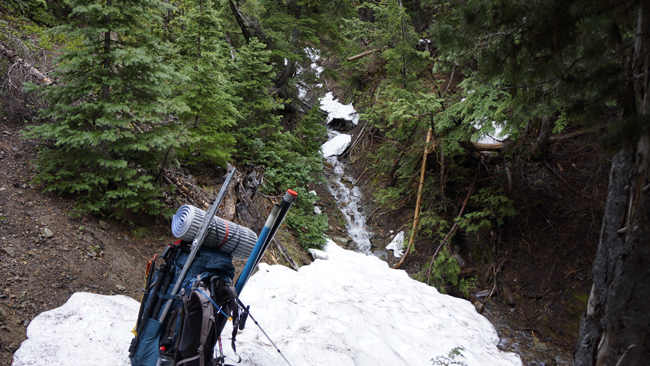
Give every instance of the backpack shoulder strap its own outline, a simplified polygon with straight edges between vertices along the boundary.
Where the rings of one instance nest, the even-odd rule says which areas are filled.
[[[199,359],[199,366],[206,366],[206,350],[205,348],[208,337],[215,326],[216,319],[215,321],[214,310],[209,295],[203,291],[209,291],[201,286],[191,292],[189,299],[184,298],[184,304],[185,312],[187,315],[188,303],[197,303],[201,305],[202,317],[199,339],[199,347],[197,350],[197,355],[178,362],[176,365],[180,366],[188,362]]]

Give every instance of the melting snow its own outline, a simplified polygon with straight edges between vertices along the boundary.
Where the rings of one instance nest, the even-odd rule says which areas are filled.
[[[42,313],[32,320],[27,329],[27,338],[15,353],[13,362],[13,366],[66,366],[78,364],[99,366],[130,365],[128,350],[133,335],[131,331],[135,324],[140,304],[132,298],[120,295],[106,296],[89,293],[74,293],[63,306]]]
[[[342,154],[351,142],[351,135],[345,134],[338,134],[333,138],[324,143],[321,147],[322,154],[325,158]]]
[[[403,255],[404,243],[404,231],[400,231],[393,239],[390,244],[386,246],[387,251],[388,250],[393,250],[393,253],[395,258],[399,258]]]
[[[333,98],[332,92],[328,92],[325,97],[321,98],[321,110],[328,112],[328,116],[327,123],[331,122],[333,119],[337,118],[352,121],[356,126],[360,120],[358,114],[354,108],[352,104],[345,105],[339,102]]]
[[[462,360],[469,366],[507,366],[522,365],[517,354],[500,352],[497,347],[499,339],[491,323],[476,312],[472,304],[467,301],[438,293],[435,288],[410,279],[404,271],[390,269],[386,263],[374,257],[345,250],[328,241],[326,252],[316,251],[315,256],[322,258],[296,272],[283,266],[260,265],[260,269],[251,279],[242,294],[242,301],[251,307],[252,314],[293,366],[324,365],[431,365],[431,358],[448,355],[453,348],[462,347]],[[40,365],[57,366],[80,364],[129,366],[128,349],[139,303],[124,296],[104,296],[77,292],[62,307],[42,313],[31,322],[27,330],[28,338],[14,355],[14,366]],[[278,366],[287,364],[250,318],[245,329],[239,333],[237,348],[243,360],[241,366]],[[232,356],[228,339],[224,339],[224,350]],[[223,334],[230,334],[229,324]]]

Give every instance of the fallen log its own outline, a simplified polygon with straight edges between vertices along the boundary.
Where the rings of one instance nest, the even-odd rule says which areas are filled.
[[[14,64],[17,64],[29,71],[29,73],[37,77],[43,85],[50,85],[54,82],[44,74],[34,67],[29,63],[20,57],[14,52],[8,49],[0,42],[0,53],[4,56],[11,62]]]
[[[503,145],[503,143],[496,143],[492,144],[482,143],[474,143],[473,141],[472,145],[472,149],[475,151],[497,152],[500,152]]]

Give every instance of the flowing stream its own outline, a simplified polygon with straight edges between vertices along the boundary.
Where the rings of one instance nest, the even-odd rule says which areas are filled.
[[[356,125],[358,121],[358,116],[352,105],[344,105],[333,99],[332,93],[328,93],[325,97],[321,99],[321,109],[328,113],[328,131],[329,140],[323,145],[322,150],[324,156],[332,168],[332,172],[329,176],[329,189],[347,222],[348,235],[353,241],[358,250],[367,254],[371,254],[370,250],[371,246],[370,239],[371,233],[366,226],[366,219],[363,204],[363,195],[359,187],[355,185],[355,179],[345,173],[346,164],[337,158],[351,142],[351,136],[337,132],[329,126],[332,121],[344,121],[348,124]]]

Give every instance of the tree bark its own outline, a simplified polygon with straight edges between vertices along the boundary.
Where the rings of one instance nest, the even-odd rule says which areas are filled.
[[[636,144],[622,149],[613,160],[610,175],[610,184],[599,244],[593,270],[594,281],[586,312],[583,316],[575,352],[575,366],[588,366],[648,365],[650,361],[650,312],[648,308],[650,295],[650,136],[646,134],[641,136]],[[635,109],[631,118],[647,119],[650,107],[650,3],[641,1],[633,56],[629,73],[644,76],[634,79],[632,87]]]
[[[238,7],[232,0],[229,0],[229,4],[234,16],[241,30],[247,44],[250,43],[251,35],[250,26]]]
[[[538,157],[542,155],[546,149],[548,147],[553,128],[554,128],[555,117],[550,118],[548,117],[543,117],[541,123],[540,132],[537,138],[532,145],[532,155]]]
[[[106,22],[107,30],[104,35],[104,52],[105,56],[104,63],[104,68],[110,73],[111,66],[110,49],[111,42],[110,35],[111,31],[110,26],[111,21],[109,16],[106,16]],[[110,95],[110,89],[109,85],[105,84],[102,87],[102,100],[108,100]],[[108,7],[112,6],[112,0],[107,0],[106,5]]]

